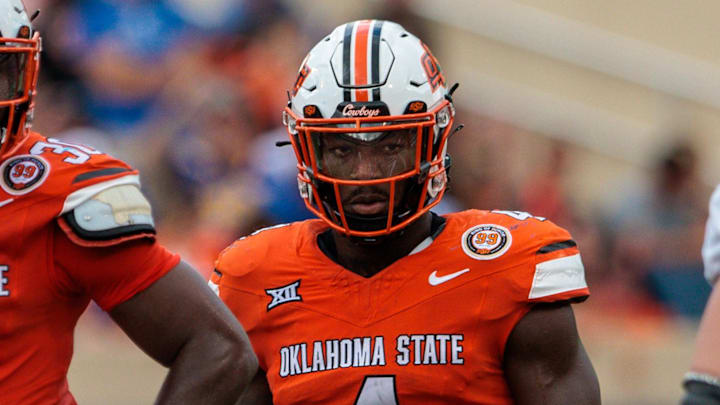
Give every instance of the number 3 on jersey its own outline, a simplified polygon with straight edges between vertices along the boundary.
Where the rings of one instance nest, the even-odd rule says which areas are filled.
[[[81,164],[90,159],[90,155],[102,154],[103,153],[90,147],[63,142],[53,138],[48,138],[46,143],[41,141],[34,144],[30,151],[31,154],[35,155],[39,155],[49,150],[50,152],[61,155],[66,154],[70,155],[63,159],[64,162],[74,164]]]
[[[365,377],[356,399],[354,405],[399,405],[395,384],[395,375],[369,375]]]

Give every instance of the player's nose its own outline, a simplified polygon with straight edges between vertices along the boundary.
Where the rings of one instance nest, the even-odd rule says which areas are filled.
[[[370,180],[384,177],[382,166],[382,162],[373,154],[365,152],[359,152],[357,158],[352,161],[351,180]]]

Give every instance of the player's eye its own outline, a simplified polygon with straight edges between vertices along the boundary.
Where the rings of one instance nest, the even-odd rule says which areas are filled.
[[[352,150],[352,148],[348,146],[335,146],[329,148],[330,153],[334,156],[339,158],[343,158],[346,157],[351,154]]]
[[[394,142],[383,145],[383,152],[387,153],[388,154],[394,154],[398,153],[404,149],[405,144],[402,142]]]

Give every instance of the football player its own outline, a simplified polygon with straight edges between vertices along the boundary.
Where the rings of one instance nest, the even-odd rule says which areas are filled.
[[[692,360],[691,371],[686,374],[684,381],[684,385],[686,393],[681,405],[720,405],[720,348],[717,343],[720,339],[720,292],[719,288],[714,288],[706,306],[700,325],[696,343],[696,351]],[[720,186],[718,186],[711,197],[709,207],[709,216],[707,221],[705,238],[702,251],[705,275],[711,285],[716,286],[718,277],[720,277]]]
[[[140,191],[137,172],[126,164],[89,147],[65,143],[30,131],[41,46],[39,34],[34,31],[21,0],[0,1],[0,252],[0,403],[11,405],[22,404],[75,405],[66,377],[73,349],[73,330],[78,319],[92,299],[105,310],[141,349],[170,370],[156,402],[164,404],[208,404],[233,403],[256,372],[257,362],[244,331],[195,270],[157,243],[149,203]]]
[[[246,328],[262,368],[244,397],[249,403],[287,405],[329,404],[384,405],[472,404],[595,405],[600,403],[598,380],[578,335],[570,303],[584,301],[589,293],[578,248],[568,232],[545,219],[522,212],[472,210],[441,216],[431,212],[446,190],[450,160],[445,150],[455,121],[452,93],[435,58],[424,43],[392,21],[365,20],[343,24],[319,42],[303,61],[283,118],[298,160],[298,187],[308,209],[321,218],[261,230],[236,242],[220,254],[210,283]]]

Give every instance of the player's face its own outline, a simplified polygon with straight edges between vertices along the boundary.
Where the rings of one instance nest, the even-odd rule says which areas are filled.
[[[320,151],[322,174],[345,180],[369,180],[387,178],[407,172],[414,169],[417,137],[415,129],[374,134],[351,134],[347,135],[333,134],[323,134]],[[390,204],[390,183],[385,183],[363,186],[340,186],[340,198],[345,212],[352,215],[369,216],[386,215]],[[393,203],[394,208],[402,200],[406,186],[406,181],[398,181],[396,187],[396,196]],[[369,140],[356,139],[361,136]]]

